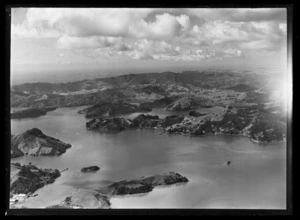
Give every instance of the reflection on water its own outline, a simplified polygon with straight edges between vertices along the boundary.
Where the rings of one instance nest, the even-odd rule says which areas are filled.
[[[12,120],[12,133],[17,134],[34,127],[41,129],[46,134],[72,144],[65,154],[57,157],[34,157],[28,156],[12,159],[13,162],[30,163],[46,168],[53,168],[61,170],[68,168],[53,184],[48,185],[37,191],[38,196],[29,198],[22,205],[34,208],[41,208],[59,203],[73,190],[77,188],[95,188],[109,184],[113,181],[117,181],[166,172],[174,171],[186,176],[189,180],[188,184],[156,188],[151,192],[143,195],[115,197],[111,199],[112,208],[260,208],[267,209],[271,208],[284,209],[286,201],[286,148],[284,143],[274,143],[262,146],[251,142],[248,138],[237,136],[220,136],[190,137],[179,135],[158,134],[157,132],[149,130],[129,130],[114,134],[103,134],[85,129],[86,118],[76,113],[79,108],[60,108],[41,117],[33,119]],[[80,168],[96,164],[101,169],[94,173],[81,173]],[[226,165],[226,161],[231,161],[231,165]]]

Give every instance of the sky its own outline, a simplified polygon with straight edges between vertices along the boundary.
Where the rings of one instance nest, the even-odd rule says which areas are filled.
[[[64,74],[96,72],[100,74],[114,73],[153,72],[193,70],[209,68],[230,68],[234,69],[265,68],[285,68],[287,53],[287,18],[286,9],[282,8],[177,8],[172,9],[148,8],[12,8],[11,15],[11,73],[20,76],[55,73]]]

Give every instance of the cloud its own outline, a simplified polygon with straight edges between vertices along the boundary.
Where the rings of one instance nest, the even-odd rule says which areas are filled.
[[[177,35],[181,28],[185,32],[190,26],[190,21],[187,15],[174,16],[168,13],[157,14],[155,22],[146,22],[145,19],[154,9],[119,9],[115,8],[111,9],[107,8],[100,8],[82,9],[76,8],[72,9],[68,8],[31,8],[27,10],[25,23],[15,28],[14,34],[18,36],[32,36],[43,37],[44,35],[37,32],[42,32],[42,33],[51,31],[56,33],[63,35],[83,37],[90,36],[130,36],[140,38],[148,37],[161,39],[173,37]]]
[[[229,21],[236,22],[248,22],[255,21],[253,22],[272,21],[286,21],[286,9],[282,8],[221,8],[201,8],[197,9],[188,9],[189,14],[203,19],[212,21],[217,20]]]
[[[203,25],[199,27],[198,25],[194,25],[191,32],[191,35],[203,40],[205,39],[206,41],[210,40],[214,43],[219,43],[227,41],[237,41],[250,40],[257,37],[261,37],[263,36],[258,36],[258,31],[251,23],[247,23],[241,22],[240,23],[225,21],[221,21],[217,20],[219,21],[209,21],[207,22]]]
[[[125,9],[109,8],[35,8],[31,8],[27,10],[26,19],[24,23],[28,30],[29,31],[38,27],[42,27],[58,31],[71,36],[92,36],[96,35],[111,36],[120,36],[126,34],[130,25],[135,21],[147,16],[153,9],[131,9],[123,8]]]
[[[190,17],[186,15],[179,15],[181,16],[177,16],[176,19],[180,24],[182,26],[182,30],[184,31],[188,31],[190,29],[191,25]]]
[[[279,28],[282,32],[282,33],[286,34],[287,32],[287,24],[285,23],[281,23],[279,24]]]
[[[233,56],[231,55],[236,56],[240,56],[242,53],[242,51],[240,50],[230,48],[225,50],[224,49],[224,53],[230,56]]]
[[[240,57],[248,54],[280,51],[286,44],[286,10],[281,8],[269,9],[265,8],[251,9],[234,9],[196,8],[192,9],[118,8],[29,8],[26,12],[25,20],[12,25],[12,37],[23,38],[55,38],[57,48],[83,54],[85,56],[94,58],[101,57],[109,59],[118,57],[140,60],[150,59],[159,60],[190,61],[197,61],[213,59],[219,59],[225,57]]]
[[[121,48],[122,44],[122,38],[120,37],[112,37],[98,36],[80,37],[76,37],[65,35],[61,37],[60,37],[57,42],[58,47],[63,49],[82,48],[97,48],[110,47],[117,46]]]
[[[11,27],[11,33],[12,37],[27,38],[39,39],[40,38],[55,38],[59,36],[60,36],[60,32],[56,30],[53,29],[49,29],[41,27],[42,26],[31,27],[26,23],[22,24],[12,24]]]
[[[188,28],[189,28],[190,23],[189,22],[189,17],[185,15],[182,15],[178,17],[171,15],[168,13],[165,13],[157,15],[156,14],[156,18],[155,22],[151,22],[147,23],[144,19],[139,22],[131,25],[129,29],[129,35],[135,37],[140,38],[144,38],[165,39],[172,38],[178,35],[181,28],[184,30]]]

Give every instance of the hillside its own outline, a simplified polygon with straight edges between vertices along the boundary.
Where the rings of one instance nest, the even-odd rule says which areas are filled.
[[[238,96],[242,92],[246,92],[251,91],[266,82],[267,78],[263,75],[253,74],[243,74],[228,72],[203,71],[199,72],[190,72],[176,73],[170,72],[135,74],[131,74],[105,78],[91,79],[65,83],[27,83],[13,86],[11,94],[11,107],[41,108],[50,106],[63,107],[70,107],[88,105],[93,105],[106,100],[114,101],[135,102],[139,103],[150,102],[150,103],[160,99],[174,97],[181,97],[189,95],[211,99],[219,91],[228,89],[232,90],[231,96]]]
[[[17,157],[25,155],[31,155],[35,156],[46,155],[60,155],[65,152],[67,151],[65,150],[71,147],[71,145],[54,138],[46,135],[40,130],[36,128],[32,128],[32,129],[26,131],[20,134],[11,136],[11,158]]]

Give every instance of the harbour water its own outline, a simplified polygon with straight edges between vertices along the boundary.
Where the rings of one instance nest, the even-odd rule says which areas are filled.
[[[155,188],[151,193],[135,195],[112,197],[111,202],[111,208],[209,208],[276,209],[286,209],[286,143],[273,143],[262,145],[252,142],[246,137],[222,135],[212,135],[201,137],[193,137],[171,134],[161,134],[152,130],[129,130],[114,134],[106,134],[86,130],[85,125],[87,121],[84,117],[76,112],[84,107],[76,108],[60,108],[47,113],[47,115],[31,119],[11,120],[11,134],[18,134],[32,128],[39,128],[45,134],[59,139],[73,145],[61,156],[50,157],[50,156],[38,157],[26,156],[10,160],[26,164],[30,163],[42,168],[52,168],[62,170],[66,169],[54,183],[45,186],[35,192],[39,196],[27,198],[24,203],[20,203],[16,206],[25,206],[29,208],[42,208],[59,203],[64,200],[66,196],[76,188],[96,188],[116,181],[172,171],[177,172],[189,179],[189,183]],[[81,173],[80,168],[92,165],[100,166],[100,170],[95,173]],[[167,115],[162,111],[157,111],[162,116]],[[227,161],[231,161],[231,165],[226,165]]]

